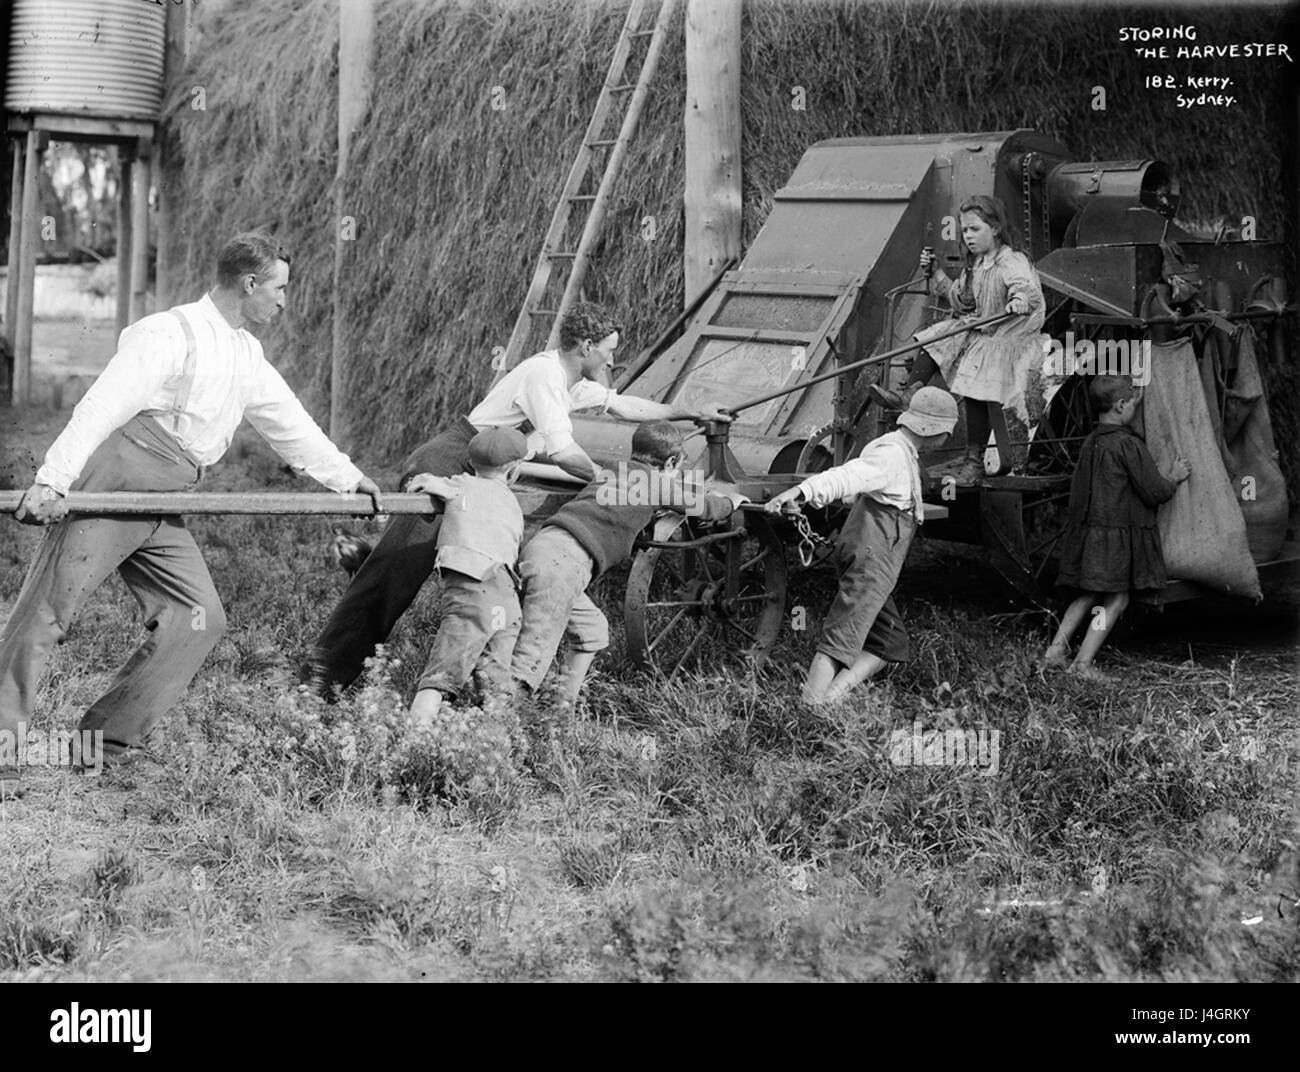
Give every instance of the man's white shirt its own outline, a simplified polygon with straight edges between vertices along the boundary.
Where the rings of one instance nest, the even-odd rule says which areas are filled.
[[[468,415],[469,422],[478,428],[497,427],[517,427],[527,419],[534,429],[526,438],[531,454],[543,453],[552,456],[574,443],[570,411],[595,408],[605,411],[616,392],[592,380],[582,379],[570,388],[557,350],[550,350],[536,354],[515,365]]]
[[[118,428],[142,411],[160,411],[159,424],[204,467],[213,464],[223,456],[244,416],[283,459],[335,491],[349,491],[364,475],[327,437],[265,357],[260,341],[247,330],[232,328],[206,294],[200,301],[177,307],[192,327],[196,346],[193,381],[174,430],[171,412],[181,393],[187,347],[184,331],[172,311],[152,314],[123,330],[116,354],[77,406],[67,426],[48,451],[35,480],[65,495],[94,451]]]

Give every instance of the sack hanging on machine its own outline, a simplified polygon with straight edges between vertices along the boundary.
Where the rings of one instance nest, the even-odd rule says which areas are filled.
[[[1250,552],[1257,563],[1271,560],[1280,550],[1284,542],[1288,518],[1288,503],[1284,477],[1279,465],[1268,405],[1256,356],[1253,331],[1245,326],[1235,338],[1235,373],[1221,395],[1213,401],[1221,406],[1225,462],[1233,491],[1246,524]],[[1202,359],[1209,362],[1215,356],[1208,352]]]
[[[1158,511],[1160,535],[1167,571],[1171,578],[1188,580],[1228,594],[1260,598],[1259,578],[1248,545],[1244,518],[1223,463],[1214,426],[1207,406],[1193,344],[1188,340],[1152,345],[1150,365],[1151,378],[1144,395],[1143,416],[1147,446],[1156,462],[1166,472],[1178,455],[1188,460],[1192,475]]]

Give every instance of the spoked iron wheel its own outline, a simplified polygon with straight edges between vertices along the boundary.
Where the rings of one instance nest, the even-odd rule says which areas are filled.
[[[744,528],[712,533],[685,520],[664,543],[679,545],[646,547],[636,555],[627,582],[624,611],[629,654],[637,664],[670,675],[708,655],[741,654],[760,664],[765,660],[779,631],[784,610],[787,575],[783,546],[767,520],[755,512],[746,512]]]
[[[1087,394],[1087,378],[1081,376],[1068,379],[1054,395],[1039,421],[1027,449],[1026,472],[1036,475],[1072,475],[1083,440],[1096,423]]]

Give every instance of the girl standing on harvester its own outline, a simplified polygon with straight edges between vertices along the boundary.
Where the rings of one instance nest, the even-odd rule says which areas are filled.
[[[922,252],[920,266],[939,298],[946,298],[957,317],[937,323],[913,335],[915,340],[928,343],[914,361],[905,386],[897,393],[875,386],[869,390],[877,400],[894,409],[904,410],[913,394],[939,372],[952,394],[964,400],[967,448],[963,459],[930,469],[932,476],[952,476],[958,484],[971,484],[984,474],[983,457],[992,425],[998,448],[1001,471],[1010,467],[1013,454],[1002,406],[1014,395],[1019,372],[1043,354],[1041,334],[1046,305],[1036,271],[1024,253],[1018,251],[1016,238],[1001,199],[980,195],[969,198],[960,205],[960,221],[967,264],[955,283],[947,277],[929,248]],[[932,342],[926,341],[973,321],[1004,313],[1018,314],[998,324]]]
[[[1042,660],[1044,666],[1066,666],[1070,639],[1088,617],[1093,619],[1069,671],[1093,680],[1108,681],[1112,678],[1093,666],[1094,657],[1130,602],[1130,593],[1161,588],[1167,581],[1155,508],[1170,499],[1191,471],[1185,459],[1177,458],[1168,477],[1161,473],[1142,439],[1131,428],[1141,394],[1126,377],[1094,376],[1088,391],[1099,413],[1098,425],[1084,441],[1071,487],[1066,531],[1063,540],[1058,584],[1082,590],[1071,604]]]

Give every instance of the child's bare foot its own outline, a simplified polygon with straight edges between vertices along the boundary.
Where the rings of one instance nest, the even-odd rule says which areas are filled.
[[[845,681],[837,681],[830,686],[823,695],[819,706],[826,706],[838,703],[844,700],[858,688],[867,682]]]
[[[416,693],[409,710],[409,722],[413,729],[426,729],[432,726],[440,709],[442,701],[442,694],[438,690],[430,688],[423,688]]]
[[[1040,669],[1062,669],[1069,665],[1068,652],[1063,648],[1050,647],[1037,659],[1037,664]]]
[[[1067,672],[1072,675],[1080,677],[1092,682],[1102,684],[1115,684],[1118,678],[1099,669],[1091,663],[1081,663],[1076,660],[1069,668]]]

